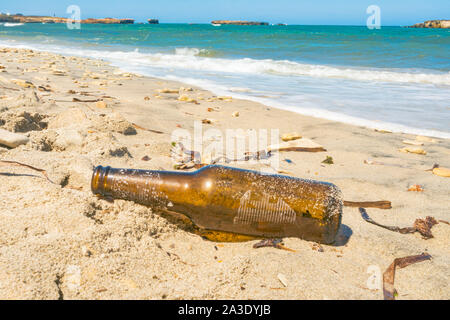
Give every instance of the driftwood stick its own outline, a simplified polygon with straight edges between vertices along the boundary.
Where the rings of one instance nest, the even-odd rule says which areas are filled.
[[[159,134],[164,134],[164,132],[152,129],[148,129],[140,126],[134,123],[132,123],[132,124],[134,128],[147,131]]]
[[[371,208],[388,209],[392,209],[391,202],[389,201],[381,200],[383,201],[372,201],[358,202],[348,201],[344,201],[344,206],[353,207]]]
[[[85,100],[77,98],[73,98],[72,101],[73,102],[95,102],[102,101],[102,99],[89,99]]]

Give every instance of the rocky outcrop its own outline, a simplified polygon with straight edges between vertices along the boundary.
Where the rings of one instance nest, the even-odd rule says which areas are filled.
[[[269,23],[265,22],[260,22],[244,21],[240,21],[222,20],[215,20],[211,22],[212,24],[229,25],[269,25]]]
[[[90,18],[88,19],[81,20],[81,23],[88,24],[134,24],[134,19],[117,19],[113,18],[95,19]]]
[[[149,24],[159,24],[159,20],[157,19],[149,19],[147,20]]]
[[[61,17],[39,16],[32,16],[14,15],[10,15],[0,14],[0,22],[25,23],[66,23],[69,19]],[[133,24],[135,19],[120,19],[110,18],[96,19],[91,18],[85,19],[80,21],[80,23],[87,24]]]
[[[46,16],[31,16],[15,15],[11,15],[1,14],[0,17],[0,22],[22,23],[65,23],[67,20],[67,18],[54,17]]]
[[[449,29],[450,27],[450,20],[428,20],[430,21],[426,21],[423,23],[414,24],[413,26],[410,26],[410,28],[440,28]]]

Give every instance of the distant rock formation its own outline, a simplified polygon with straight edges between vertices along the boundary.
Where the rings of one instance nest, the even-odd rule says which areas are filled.
[[[423,23],[419,23],[415,24],[412,26],[409,27],[412,28],[440,28],[449,29],[450,27],[450,20],[428,20],[430,21],[426,21]]]
[[[134,24],[134,19],[117,19],[113,18],[95,19],[90,18],[88,19],[81,20],[81,23],[90,24]]]
[[[24,23],[65,23],[67,20],[67,18],[54,17],[48,16],[24,16],[20,14],[16,15],[12,15],[0,14],[0,22]]]
[[[147,20],[149,24],[159,24],[159,20],[157,19],[149,19]]]
[[[269,25],[269,23],[267,22],[261,22],[243,21],[239,21],[221,20],[215,20],[211,22],[211,24],[218,25]]]
[[[25,23],[65,23],[69,20],[68,18],[45,16],[24,16],[19,14],[17,15],[12,15],[0,14],[0,22]],[[135,19],[117,19],[113,18],[95,19],[90,18],[86,19],[80,21],[80,23],[87,24],[133,24]]]

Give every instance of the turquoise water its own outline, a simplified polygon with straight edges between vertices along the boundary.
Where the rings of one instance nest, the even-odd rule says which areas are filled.
[[[0,28],[0,45],[18,46],[104,59],[125,70],[168,79],[179,80],[211,90],[217,93],[255,100],[271,106],[295,111],[303,114],[371,127],[450,138],[450,30],[385,27],[379,30],[370,30],[365,27],[337,26],[224,26],[173,24],[149,25],[82,25],[80,30],[70,30],[61,24],[31,24],[8,26],[2,24]]]

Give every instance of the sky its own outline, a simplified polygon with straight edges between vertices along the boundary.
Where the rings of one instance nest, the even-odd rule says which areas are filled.
[[[101,18],[105,17],[124,18],[132,18],[139,22],[143,22],[150,18],[160,19],[160,23],[208,23],[212,20],[218,19],[241,20],[264,21],[272,23],[280,23],[314,25],[365,25],[369,15],[365,12],[369,5],[376,5],[380,7],[381,13],[381,25],[385,26],[396,25],[409,25],[427,20],[438,19],[450,19],[450,0],[125,0],[0,0],[0,12],[19,13],[26,15],[54,15],[62,17],[68,17],[66,10],[69,5],[78,5],[81,10],[81,18]]]

